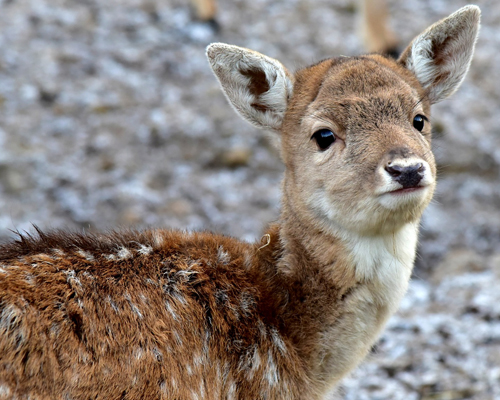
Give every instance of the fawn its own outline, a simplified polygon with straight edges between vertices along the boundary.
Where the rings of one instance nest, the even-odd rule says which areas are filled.
[[[277,223],[270,225],[261,243],[250,244],[212,233],[192,233],[163,230],[131,231],[102,234],[74,234],[63,232],[25,234],[0,248],[0,399],[322,399],[364,358],[405,293],[414,262],[420,216],[431,199],[435,186],[436,168],[431,148],[430,105],[444,99],[457,89],[469,68],[479,27],[480,9],[469,5],[427,29],[413,40],[397,61],[377,54],[327,59],[291,75],[278,61],[247,49],[216,43],[207,48],[208,59],[230,103],[244,118],[256,126],[274,131],[285,166],[281,215]]]

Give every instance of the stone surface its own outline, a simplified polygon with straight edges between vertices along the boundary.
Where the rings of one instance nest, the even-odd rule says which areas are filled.
[[[43,228],[104,229],[116,227],[168,226],[178,228],[217,230],[247,240],[259,240],[264,224],[278,217],[281,164],[265,135],[241,120],[228,105],[208,67],[204,53],[207,43],[220,41],[248,47],[277,58],[293,69],[330,56],[358,54],[363,50],[356,34],[356,2],[352,0],[219,1],[220,32],[192,19],[187,0],[70,1],[66,0],[0,0],[0,214],[0,237],[11,237],[11,229],[30,230],[33,223]],[[500,126],[497,119],[500,102],[500,2],[477,0],[483,11],[483,26],[471,70],[460,90],[450,99],[434,107],[435,150],[441,172],[435,200],[424,215],[415,280],[400,312],[391,320],[371,358],[345,382],[341,397],[348,399],[464,399],[485,400],[500,399],[500,286]],[[424,0],[390,1],[391,25],[405,43],[430,24],[465,5],[466,1]]]

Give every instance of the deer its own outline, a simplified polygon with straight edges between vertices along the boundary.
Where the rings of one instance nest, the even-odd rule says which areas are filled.
[[[216,0],[191,0],[190,3],[195,15],[198,20],[205,22],[212,25],[217,31],[219,28],[216,17],[217,11],[217,5]]]
[[[369,53],[378,53],[390,55],[397,59],[399,42],[395,34],[390,28],[388,21],[389,12],[386,0],[363,0],[359,2],[358,25],[359,35],[365,48]]]
[[[325,399],[339,387],[340,381],[366,357],[405,294],[412,273],[421,215],[431,200],[436,184],[436,164],[431,147],[430,106],[455,93],[469,69],[479,29],[480,9],[470,4],[429,27],[412,41],[397,60],[377,54],[329,58],[292,74],[277,60],[248,49],[221,43],[209,44],[206,56],[229,102],[245,121],[271,132],[285,166],[280,217],[268,226],[262,239],[253,244],[210,232],[191,232],[162,229],[115,231],[103,233],[57,231],[22,233],[0,246],[0,399]]]

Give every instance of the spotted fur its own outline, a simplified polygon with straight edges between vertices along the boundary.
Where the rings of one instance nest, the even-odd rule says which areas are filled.
[[[257,246],[209,233],[186,233],[159,230],[155,231],[111,233],[105,235],[54,233],[25,236],[0,248],[2,275],[0,283],[0,384],[9,396],[55,399],[59,398],[88,399],[99,393],[99,397],[110,399],[162,398],[167,399],[241,398],[244,393],[255,393],[257,398],[299,398],[298,388],[308,380],[304,375],[301,383],[295,379],[301,363],[276,311],[286,307],[288,293],[282,288],[269,288],[268,276],[278,273],[271,257],[278,243],[276,235],[271,248],[262,253]],[[240,267],[250,255],[253,264],[246,270]],[[283,382],[287,382],[288,390],[283,392]]]

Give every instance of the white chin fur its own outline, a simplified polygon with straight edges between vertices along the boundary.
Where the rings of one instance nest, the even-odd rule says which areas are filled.
[[[378,197],[378,201],[381,206],[389,210],[397,210],[403,208],[411,207],[413,205],[418,205],[424,202],[428,198],[429,194],[430,186],[426,186],[424,187],[420,187],[418,190],[405,193],[394,193],[390,192],[382,194]]]

